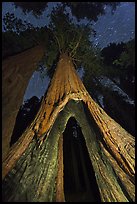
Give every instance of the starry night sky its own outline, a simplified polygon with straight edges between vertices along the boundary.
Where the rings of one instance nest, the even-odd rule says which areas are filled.
[[[97,35],[95,38],[94,43],[100,47],[102,48],[107,46],[110,42],[115,42],[117,43],[122,41],[125,42],[135,37],[135,3],[133,2],[123,2],[117,9],[115,13],[112,15],[109,7],[106,7],[106,15],[99,17],[99,19],[93,26],[96,31],[97,31]]]
[[[105,47],[109,44],[113,42],[117,43],[122,41],[125,42],[135,37],[135,2],[121,2],[121,3],[117,8],[113,15],[112,15],[110,7],[108,6],[105,7],[106,13],[105,15],[99,17],[98,21],[96,22],[92,22],[93,26],[97,33],[95,38],[92,37],[91,39],[93,42],[94,46],[97,46],[101,48]],[[22,19],[27,21],[35,26],[41,26],[48,25],[50,21],[48,15],[51,11],[54,6],[56,6],[57,2],[52,2],[48,3],[48,7],[39,18],[34,17],[31,12],[26,15],[24,14],[20,8],[15,9],[13,2],[3,2],[2,5],[2,16],[4,16],[7,12],[14,13],[15,16]],[[40,73],[35,71],[30,81],[28,86],[23,100],[26,100],[34,95],[38,96],[39,98],[44,94],[45,90],[48,86],[50,79],[47,77],[41,80]],[[83,20],[79,23],[87,23],[87,20]],[[76,21],[75,17],[73,21]]]

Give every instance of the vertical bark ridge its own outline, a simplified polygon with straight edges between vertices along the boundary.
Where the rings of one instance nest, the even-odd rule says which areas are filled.
[[[64,54],[61,56],[47,94],[42,102],[42,107],[38,113],[35,121],[33,121],[32,125],[36,135],[37,135],[37,139],[41,139],[41,135],[49,133],[58,115],[63,109],[67,103],[71,100],[82,100],[86,106],[89,111],[91,117],[95,122],[101,134],[99,139],[103,142],[103,146],[100,145],[102,149],[107,156],[113,167],[116,173],[121,180],[124,184],[125,189],[128,189],[128,183],[132,189],[132,197],[134,197],[133,188],[134,188],[133,181],[135,172],[134,167],[135,167],[134,150],[135,141],[133,137],[117,123],[105,113],[105,112],[91,97],[86,90],[82,82],[76,72],[73,65],[71,60],[68,55]],[[29,128],[24,135],[24,139],[22,143],[16,144],[14,148],[17,150],[13,152],[12,156],[7,159],[4,164],[9,165],[10,166],[4,175],[8,173],[24,150],[28,146],[23,147],[25,144],[25,140],[31,143],[32,137],[27,136]],[[101,188],[102,200],[115,200],[113,193],[116,194],[117,190],[118,192],[117,186],[112,188],[112,192],[108,193],[108,189],[111,185],[112,187],[111,178],[108,178],[108,185],[105,189]],[[107,177],[107,170],[104,174],[102,169],[106,169],[106,165],[102,162],[101,167],[97,165],[98,172],[101,176],[99,182],[101,186],[101,178],[105,180],[105,177]],[[126,179],[122,178],[126,175],[127,181],[126,183]],[[12,163],[12,166],[9,164]],[[97,158],[94,159],[97,160]]]
[[[61,135],[59,139],[58,150],[58,169],[56,182],[57,184],[56,190],[57,188],[56,193],[56,202],[63,202],[65,201],[64,192],[64,184],[63,169],[64,171],[63,162],[63,135]]]
[[[15,124],[18,111],[22,103],[23,97],[30,78],[37,67],[37,64],[44,54],[44,50],[42,46],[37,46],[35,47],[27,50],[21,53],[8,57],[2,61],[2,159],[5,159],[10,149],[10,142],[13,130]]]
[[[118,180],[119,178],[119,183],[121,183],[122,188],[125,189],[126,193],[127,191],[128,197],[131,197],[133,201],[134,199],[135,192],[134,185],[131,180],[129,175],[127,174],[123,171],[121,171],[121,167],[119,166],[117,162],[111,155],[107,150],[106,147],[105,149],[103,145],[100,141],[100,145],[101,149],[109,160],[110,161],[114,171],[117,176]]]
[[[130,134],[125,131],[122,127],[113,120],[111,120],[112,122],[111,124],[110,121],[106,123],[107,119],[109,119],[109,117],[106,113],[102,114],[101,115],[98,109],[98,107],[96,104],[96,109],[93,108],[95,105],[92,107],[91,105],[89,106],[90,103],[88,103],[88,107],[92,115],[99,127],[103,135],[103,139],[112,153],[117,159],[118,162],[119,160],[121,167],[122,165],[124,169],[130,176],[134,175],[135,171],[134,170],[134,159],[125,151],[126,152],[120,151],[125,148],[119,149],[118,146],[123,146],[125,143],[124,144],[122,140],[124,135],[124,138],[126,135],[129,136],[131,140],[131,142],[128,141],[128,146],[129,144],[131,149],[132,147],[130,144],[134,143],[134,139],[132,136],[130,137]],[[104,120],[104,115],[106,116],[106,120]],[[119,129],[121,130],[119,135]],[[122,159],[125,158],[125,160]],[[104,112],[103,109],[102,111]],[[109,123],[109,128],[108,126]],[[125,161],[126,159],[126,163]]]

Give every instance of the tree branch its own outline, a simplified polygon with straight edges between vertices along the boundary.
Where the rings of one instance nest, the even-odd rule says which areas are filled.
[[[59,51],[61,54],[61,48],[58,38],[55,34],[51,29],[52,28],[48,28],[52,33],[58,45]]]
[[[70,54],[73,58],[79,45],[82,37],[82,34],[81,34],[77,43],[76,44],[76,45],[73,49]],[[74,53],[72,56],[73,51]]]

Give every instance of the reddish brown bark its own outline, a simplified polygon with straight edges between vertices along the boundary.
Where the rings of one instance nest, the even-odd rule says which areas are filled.
[[[17,114],[20,107],[22,103],[24,94],[29,80],[37,66],[38,61],[43,57],[44,51],[42,47],[41,46],[37,46],[35,47],[30,49],[20,54],[14,55],[16,56],[9,57],[2,62],[2,121],[2,155],[3,159],[4,159],[9,150],[10,140],[15,123]]]
[[[117,176],[123,184],[124,188],[127,189],[132,198],[134,199],[134,176],[135,172],[134,167],[135,157],[134,148],[135,142],[134,138],[117,123],[105,113],[103,109],[93,100],[86,90],[82,82],[78,76],[74,67],[71,59],[68,55],[64,53],[60,57],[57,67],[47,94],[43,99],[40,109],[35,119],[30,126],[15,145],[7,157],[3,164],[3,177],[10,171],[25,150],[32,139],[34,134],[35,133],[42,143],[44,138],[43,135],[48,136],[51,129],[57,117],[59,112],[64,108],[68,101],[73,100],[82,100],[87,107],[91,116],[94,120],[100,131],[101,135],[100,142],[100,146],[101,150],[105,154],[112,166]],[[113,177],[108,179],[106,168],[103,162],[98,163],[98,158],[96,154],[95,158],[96,164],[95,170],[99,176],[98,183],[100,190],[101,197],[102,201],[110,201],[112,200],[119,201],[123,198],[125,198],[124,194],[120,197],[118,188],[114,184]],[[101,188],[103,182],[107,188]],[[111,199],[109,195],[113,196]]]
[[[61,135],[59,139],[58,156],[58,170],[56,182],[57,183],[56,190],[56,202],[63,202],[65,201],[64,194],[64,180],[63,175],[64,177],[63,168],[64,170],[63,163],[63,135]]]

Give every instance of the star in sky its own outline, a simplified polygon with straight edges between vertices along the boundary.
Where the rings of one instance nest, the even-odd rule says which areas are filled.
[[[94,44],[99,46],[101,48],[105,47],[109,44],[113,42],[115,42],[117,43],[122,41],[125,42],[135,37],[135,3],[133,2],[121,2],[121,3],[117,8],[113,15],[111,14],[111,10],[109,6],[106,7],[106,14],[102,16],[100,16],[98,21],[93,24],[93,28],[96,30],[97,34],[94,41]]]
[[[121,3],[117,8],[113,15],[112,16],[111,10],[109,6],[105,6],[106,14],[99,17],[98,21],[96,22],[92,22],[93,26],[93,27],[96,31],[96,35],[93,39],[93,35],[91,38],[92,41],[94,46],[97,46],[101,48],[101,49],[113,42],[117,43],[122,41],[125,42],[135,37],[135,2],[121,2]],[[3,2],[2,5],[2,16],[4,16],[7,12],[12,13],[18,18],[20,18],[29,22],[35,26],[42,27],[40,26],[48,25],[51,19],[47,16],[49,15],[53,7],[55,7],[57,3],[55,2],[50,2],[48,3],[48,7],[39,18],[36,18],[31,12],[25,15],[20,8],[15,8],[13,2]],[[24,99],[25,100],[29,99],[30,98],[35,95],[39,97],[40,98],[45,92],[48,86],[50,80],[47,75],[43,81],[42,80],[39,72],[34,72],[34,73],[30,81],[25,94]],[[87,24],[88,23],[86,19],[86,18],[79,23],[83,23]],[[76,21],[75,17],[73,21]]]
[[[41,75],[41,73],[37,71],[35,71],[32,76],[30,80],[24,96],[23,101],[23,102],[29,99],[33,96],[38,96],[36,97],[41,98],[42,94],[43,96],[45,92],[46,91],[50,82],[50,78],[46,75],[42,80]]]
[[[95,38],[91,37],[92,41],[93,41],[94,45],[97,45],[102,48],[107,46],[110,42],[115,42],[117,43],[123,41],[125,42],[135,37],[135,2],[121,2],[119,6],[117,8],[113,15],[112,16],[111,9],[109,6],[105,6],[105,8],[106,14],[99,17],[97,22],[91,22],[93,23],[93,27],[96,31],[97,34]],[[49,24],[50,20],[49,16],[48,16],[53,8],[54,7],[58,4],[60,4],[60,2],[50,2],[48,3],[48,7],[39,18],[36,18],[30,11],[29,13],[25,15],[20,8],[15,9],[13,2],[3,2],[2,7],[2,16],[3,16],[7,13],[5,12],[10,12],[10,13],[14,12],[15,16],[22,19],[27,21],[34,25],[36,27],[40,27]],[[88,22],[85,17],[85,19],[81,20],[80,23],[83,24],[87,24]],[[67,7],[66,11],[70,13],[71,16],[71,13],[69,7]],[[76,22],[76,18],[74,16],[73,18],[74,22]]]

